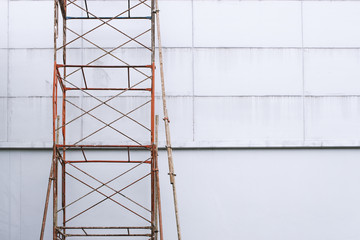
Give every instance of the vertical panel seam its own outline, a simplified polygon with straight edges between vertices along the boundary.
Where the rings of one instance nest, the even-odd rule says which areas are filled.
[[[192,132],[193,138],[192,136],[192,141],[195,142],[195,86],[194,61],[194,0],[191,0],[191,12],[192,20],[191,18],[192,26],[192,34],[191,38],[192,38],[191,48],[192,64]]]
[[[7,27],[6,32],[7,30],[6,42],[7,40],[6,45],[7,49],[6,50],[7,54],[6,59],[7,57],[7,65],[6,82],[7,80],[6,93],[7,98],[6,101],[7,112],[6,115],[6,141],[9,142],[9,121],[10,123],[9,116],[9,81],[9,74],[10,66],[9,68],[10,53],[10,49],[9,51],[10,46],[9,45],[10,25],[9,11],[10,5],[10,0],[7,0]]]
[[[305,62],[304,58],[305,58],[304,39],[304,26],[303,7],[303,0],[301,0],[301,38],[302,56],[302,110],[303,126],[302,133],[303,143],[305,146],[306,136],[306,120],[305,95]]]

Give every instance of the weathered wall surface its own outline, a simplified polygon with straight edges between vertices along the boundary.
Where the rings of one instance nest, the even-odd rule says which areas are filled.
[[[360,167],[359,150],[320,149],[286,150],[178,150],[174,152],[177,176],[177,183],[183,239],[195,240],[200,239],[215,240],[219,239],[236,240],[240,239],[259,240],[316,240],[320,239],[333,240],[351,239],[356,240],[360,238],[360,209],[358,205],[360,198],[359,182],[360,178],[358,171]],[[0,211],[1,215],[0,228],[0,238],[11,240],[29,240],[38,239],[41,223],[51,152],[42,150],[20,150],[18,151],[0,151],[0,179],[2,183],[0,187]],[[177,239],[172,206],[172,195],[167,173],[166,153],[162,151],[160,155],[161,190],[165,235],[166,239],[173,240]],[[50,223],[47,228],[47,237],[51,229]],[[121,210],[118,205],[113,208]],[[47,216],[51,219],[51,213]]]
[[[278,147],[360,146],[360,1],[260,1],[170,0],[160,2],[168,100],[173,143],[176,148]],[[360,239],[359,180],[358,172],[360,151],[356,149],[327,149],[209,150],[175,150],[175,156],[182,226],[184,239],[313,240],[324,239],[329,240]],[[53,1],[28,1],[0,0],[0,148],[0,215],[0,239],[19,240],[38,239],[51,154],[50,150],[36,150],[36,148],[51,147],[51,105],[53,58]],[[168,181],[165,153],[161,152],[162,195],[166,222],[166,239],[176,240],[170,188]],[[68,50],[83,57],[78,45]],[[105,6],[104,2],[90,0],[90,4]],[[160,131],[163,146],[164,133],[162,125]],[[157,112],[161,113],[161,106],[158,100]]]
[[[358,146],[360,133],[359,87],[360,67],[360,31],[357,26],[360,21],[360,1],[198,1],[160,1],[169,107],[174,143],[176,147],[192,147],[305,146]],[[0,48],[1,76],[0,104],[1,108],[0,143],[1,147],[51,147],[51,97],[53,41],[52,1],[9,1],[1,0]],[[69,51],[77,51],[77,45],[69,47]],[[98,2],[90,2],[96,6]]]

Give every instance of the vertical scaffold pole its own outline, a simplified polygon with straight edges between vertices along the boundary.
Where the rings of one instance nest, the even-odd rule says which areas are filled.
[[[49,202],[50,196],[51,187],[53,179],[53,169],[54,163],[53,159],[55,158],[54,153],[53,154],[50,170],[48,183],[46,196],[44,209],[43,216],[41,231],[40,236],[40,240],[42,240],[44,239],[45,227],[47,216]],[[60,132],[56,131],[56,141],[58,144],[59,140],[59,133]],[[58,116],[57,116],[57,129],[59,126],[60,117]]]
[[[156,220],[156,228],[159,233],[160,231],[160,240],[163,240],[163,236],[162,217],[161,203],[160,188],[159,172],[158,159],[158,131],[159,121],[159,117],[157,114],[155,117],[155,155],[154,159],[155,165],[155,176],[156,194],[156,205],[155,210]],[[157,232],[156,234],[156,240],[157,238]]]
[[[159,11],[158,0],[155,0],[156,16],[158,45],[159,54],[160,72],[161,79],[162,95],[163,109],[165,129],[166,139],[166,146],[168,159],[170,182],[172,186],[176,221],[177,229],[178,240],[181,240],[180,222],[179,217],[177,197],[175,179],[176,174],[174,173],[174,169],[172,149],[171,144],[170,129],[169,125],[170,121],[169,120],[166,101],[165,86],[164,72],[163,61],[162,46],[161,41],[160,24]]]

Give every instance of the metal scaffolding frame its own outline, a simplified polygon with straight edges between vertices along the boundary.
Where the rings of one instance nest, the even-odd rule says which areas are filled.
[[[63,240],[73,237],[90,237],[94,239],[112,237],[135,237],[141,239],[163,239],[161,217],[161,210],[157,155],[157,129],[158,121],[155,117],[155,19],[155,0],[133,0],[121,1],[120,12],[111,11],[108,16],[99,15],[99,9],[94,8],[85,0],[54,0],[54,64],[53,87],[53,154],[40,240],[44,238],[44,231],[51,186],[52,184],[53,216],[53,240]],[[109,202],[118,207],[113,209],[114,214],[98,225],[92,224],[99,221],[97,215],[83,216]],[[114,47],[95,41],[106,36],[101,30],[105,28],[119,35],[122,42]],[[147,52],[148,60],[143,64],[144,56],[141,63],[137,64],[136,59],[129,63],[122,49],[133,49]],[[109,168],[105,165],[121,169],[113,176],[101,179],[93,169]],[[105,154],[95,155],[93,149],[116,151],[116,159]],[[100,134],[104,131],[110,131],[117,137],[108,139]],[[98,73],[115,76],[116,81],[100,78]],[[134,33],[131,27],[133,23],[143,30]],[[79,51],[83,55],[89,52],[91,57],[78,59]],[[142,183],[142,191],[128,191]],[[119,225],[119,217],[124,221],[129,219],[130,224]],[[76,185],[85,186],[87,190],[72,189]],[[89,199],[88,204],[82,203],[84,198]],[[104,64],[106,58],[113,64]],[[100,54],[95,57],[91,56],[95,52]],[[74,21],[81,24],[71,26]],[[112,84],[101,84],[107,80]],[[126,21],[125,29],[121,29],[125,24],[120,23]],[[132,98],[140,101],[131,102]],[[115,214],[118,208],[121,212]],[[101,213],[107,210],[97,210]],[[146,22],[139,25],[139,21]],[[68,53],[75,50],[75,54]],[[87,31],[84,26],[90,27]],[[86,43],[88,48],[83,48]],[[77,134],[80,127],[81,133]]]

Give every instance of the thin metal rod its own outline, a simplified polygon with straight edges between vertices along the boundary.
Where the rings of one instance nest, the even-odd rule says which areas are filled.
[[[63,160],[61,163],[61,206],[64,207],[66,204],[66,176],[65,174],[66,170],[66,166]],[[62,92],[63,96],[62,97],[62,125],[64,125],[66,121],[66,91],[63,87]],[[65,45],[67,40],[67,22],[66,18],[67,17],[63,18],[63,43],[61,44]],[[63,52],[63,64],[66,65],[67,63],[67,46],[64,46],[62,50]],[[63,208],[62,214],[62,225],[66,227],[66,210],[68,209]],[[66,144],[66,126],[65,126],[61,129],[62,131],[62,138],[63,144]],[[62,157],[65,161],[66,159],[66,152],[64,147],[63,149],[63,153]],[[65,67],[63,70],[63,75],[66,76],[67,69]],[[64,229],[62,233],[66,235],[66,230]],[[65,9],[65,15],[67,15],[67,9]],[[66,80],[66,77],[64,77],[64,80]],[[64,87],[67,87],[65,85],[64,83]]]
[[[58,182],[57,180],[58,174],[58,167],[57,156],[58,155],[54,154],[55,156],[53,160],[53,185],[52,183],[53,187],[53,240],[57,240],[57,229],[56,231],[57,223],[57,210],[58,204],[57,206],[58,196],[58,190],[57,186]],[[55,150],[55,144],[54,146],[54,152]]]
[[[119,202],[113,199],[112,197],[105,194],[86,183],[78,178],[67,172],[66,173],[66,174],[73,178],[81,183],[97,192],[108,199],[116,203],[120,206],[134,214],[139,217],[145,220],[147,220],[146,218],[139,214],[129,208],[125,206]],[[83,213],[86,211],[82,212]],[[81,214],[77,215],[78,216]]]
[[[90,174],[81,169],[70,163],[69,164],[76,169],[89,177],[93,179],[99,183],[116,192],[116,190],[108,185],[109,184],[106,184],[101,181]],[[117,193],[121,196],[135,204],[140,207],[149,212],[151,212],[151,211],[142,205],[135,201],[125,195],[121,193]]]
[[[157,33],[158,45],[159,56],[160,70],[161,81],[162,93],[163,111],[164,115],[165,130],[166,138],[166,146],[168,159],[170,182],[172,184],[175,213],[176,221],[177,228],[178,240],[181,240],[181,233],[179,215],[178,210],[178,206],[176,190],[175,177],[173,159],[170,133],[169,120],[166,102],[165,85],[164,71],[163,62],[163,57],[161,40],[160,25],[160,21],[158,5],[158,0],[155,0],[156,12]]]
[[[84,83],[87,90],[88,88],[86,80],[84,70],[82,66],[81,69],[83,77]]]
[[[66,18],[66,0],[59,0],[59,3],[63,19],[64,18]]]
[[[129,112],[125,114],[122,115],[124,116],[119,117],[111,122],[107,124],[107,123],[99,119],[93,115],[89,113],[85,113],[91,116],[102,123],[106,125],[105,126],[98,129],[101,130],[105,128],[105,127],[109,127],[116,131],[118,131],[114,129],[116,128],[109,126],[113,124],[124,117],[126,117],[133,121],[139,125],[143,127],[147,130],[150,131],[147,127],[135,120],[129,117],[128,116],[128,115],[137,110],[141,108],[150,102],[150,100],[146,102],[137,107]],[[86,112],[85,110],[73,103],[67,100],[65,100],[69,103],[80,110],[84,112]],[[81,141],[85,140],[88,137],[92,135],[93,134],[91,134],[86,137],[82,138]],[[98,131],[99,130],[95,131],[98,132]]]
[[[158,132],[158,115],[155,115],[155,123],[154,138],[155,140],[153,148],[153,159],[152,170],[154,173],[154,201],[155,199],[154,206],[154,231],[154,240],[158,240],[158,231],[159,233],[158,224],[158,195],[157,186],[158,184],[156,175],[158,170],[156,164],[157,152]]]
[[[92,205],[83,211],[77,214],[66,221],[67,222],[68,222],[73,219],[84,213],[89,210],[103,202],[108,199],[117,194],[117,193],[122,191],[136,183],[150,175],[150,173],[149,173],[144,176],[140,178],[123,188],[107,197],[96,203]],[[146,221],[150,223],[152,222],[147,219],[142,217],[140,218],[142,218]]]
[[[151,88],[136,88],[132,89],[126,88],[68,88],[68,87],[64,89],[67,91],[82,90],[93,91],[104,90],[121,91],[125,90],[128,91],[142,91],[147,92],[151,91]]]
[[[57,223],[57,193],[58,195],[57,188],[57,163],[58,165],[57,158],[58,158],[57,154],[57,150],[56,146],[59,141],[59,130],[57,130],[56,126],[56,122],[58,117],[57,112],[57,104],[58,90],[57,85],[58,85],[56,73],[57,69],[56,68],[56,61],[55,59],[54,66],[54,72],[53,93],[53,148],[52,169],[52,176],[53,184],[52,182],[53,202],[53,214],[52,239],[55,240],[57,239],[56,229]],[[56,36],[54,40],[56,47]],[[54,51],[55,53],[55,57],[56,55],[56,51]]]
[[[151,65],[129,65],[125,66],[107,65],[65,65],[59,64],[57,65],[60,69],[60,67],[68,67],[85,68],[128,68],[126,69],[133,68],[150,68],[153,66]]]
[[[106,103],[125,93],[127,90],[122,91],[119,93],[111,97],[105,101],[103,101],[88,92],[84,90],[79,89],[77,86],[66,80],[63,80],[78,89],[84,93],[95,99],[99,101],[100,103],[89,110],[76,117],[69,121],[65,124],[64,124],[59,128],[62,128],[79,118],[103,105],[113,109],[114,108]],[[146,81],[148,78],[145,79],[133,85],[132,87],[134,87]],[[124,114],[120,111],[116,109],[116,111],[124,116],[127,114]],[[128,117],[126,118],[130,118],[130,119],[132,118]]]
[[[149,8],[151,9],[151,6],[146,3],[146,1],[144,1],[143,4]],[[142,0],[137,0],[140,1]]]
[[[128,66],[130,66],[130,64],[129,64],[123,60],[112,54],[112,52],[113,52],[130,42],[133,40],[128,40],[128,41],[123,43],[109,51],[104,50],[103,48],[98,48],[106,52],[104,54],[89,62],[85,65],[89,65],[108,55],[112,56],[113,57],[118,60],[124,64]],[[135,39],[141,36],[150,31],[150,29],[149,29],[142,33],[141,33],[134,38]],[[67,77],[75,73],[80,70],[80,68],[76,70],[75,70],[67,75]],[[135,68],[136,71],[144,75],[144,76],[148,76],[146,74],[139,70]]]
[[[120,134],[136,143],[140,145],[141,145],[141,143],[132,138],[126,134],[115,128],[110,125],[112,124],[108,124],[100,119],[89,113],[86,113],[89,115],[99,121],[105,125],[102,129],[105,128],[105,127],[109,127]],[[89,135],[81,139],[75,143],[73,144],[75,145],[81,142],[87,138],[100,131],[101,129],[99,131],[99,129]],[[76,105],[67,100],[66,101],[68,102],[72,104],[72,105],[85,112],[86,111],[82,109]]]
[[[63,227],[61,226],[57,228],[62,229],[66,229],[64,228],[69,229],[127,229],[125,230],[130,229],[151,229],[151,227],[149,226],[141,226],[137,227],[139,226],[131,227],[74,227],[68,226],[70,227]]]
[[[80,18],[83,19],[89,19],[89,13],[88,9],[87,0],[84,1],[85,3],[86,10],[87,18]],[[66,17],[68,19],[72,19],[70,17]]]
[[[84,151],[82,147],[81,149],[82,152],[85,162],[89,161],[87,159]]]
[[[153,146],[149,145],[140,145],[142,146],[136,145],[76,145],[62,144],[58,144],[57,147],[63,147],[77,149],[82,147],[87,148],[127,148],[127,147],[143,149],[149,149]]]
[[[141,161],[137,161],[121,160],[86,160],[88,161],[80,160],[70,160],[72,161],[67,161],[64,163],[141,163]],[[151,163],[150,161],[146,161],[145,163]]]
[[[151,234],[86,234],[88,235],[80,234],[67,234],[64,236],[71,237],[87,236],[92,237],[127,237],[151,237]]]
[[[52,158],[50,170],[48,183],[46,197],[44,209],[43,216],[41,231],[40,236],[40,240],[43,240],[44,236],[45,229],[45,225],[47,216],[49,201],[50,197],[51,185],[53,181],[53,169],[54,163],[53,159],[55,158],[54,152],[53,151],[53,156]],[[59,131],[56,131],[56,140],[58,143],[59,139]],[[58,115],[57,118],[57,128],[59,125],[60,118]]]
[[[40,240],[43,240],[44,236],[45,226],[47,215],[49,201],[50,195],[51,186],[53,178],[52,176],[53,168],[53,159],[51,162],[51,166],[50,171],[48,184],[46,196],[45,205],[43,214],[42,227],[41,226]],[[54,159],[54,156],[53,157]]]
[[[108,184],[112,182],[122,176],[134,169],[138,167],[142,164],[149,160],[151,158],[149,158],[131,168],[115,177],[111,179],[110,180],[89,192],[84,195],[81,197],[66,205],[64,208],[68,207],[82,199],[87,196],[104,186],[106,184]],[[63,209],[59,209],[60,212]]]
[[[135,39],[136,39],[150,31],[152,29],[149,29],[141,33],[132,39],[125,42],[114,48],[109,51],[108,51],[96,44],[84,37],[80,37],[84,40],[88,42],[92,45],[93,45],[97,48],[105,52],[106,53],[102,55],[87,64],[88,65],[89,65],[104,57],[105,56],[109,55],[120,61],[122,63],[128,66],[130,66],[130,64],[129,64],[123,60],[111,53],[129,43]],[[144,76],[148,76],[146,74],[136,68],[134,68],[136,71],[144,75]],[[80,36],[79,34],[68,28],[68,30],[75,34],[76,35]],[[67,77],[80,70],[78,69],[69,74]]]
[[[156,219],[156,224],[159,224],[160,240],[163,240],[163,236],[162,217],[161,201],[160,188],[159,172],[158,159],[158,131],[159,121],[159,117],[160,116],[156,115],[155,120],[155,124],[156,128],[155,133],[155,155],[154,159],[155,165],[155,172],[156,186],[156,190],[157,200],[156,207],[158,214],[158,219]]]
[[[84,20],[88,19],[91,20],[108,19],[140,19],[149,20],[152,18],[149,16],[147,17],[119,17],[115,18],[109,17],[67,17],[67,20]]]
[[[68,6],[72,4],[78,0],[70,1],[72,0],[68,0],[66,4],[66,6]]]
[[[124,33],[118,29],[109,24],[107,24],[107,25],[121,33],[130,39],[130,42],[133,41],[137,43],[141,46],[149,50],[150,50],[149,48],[140,42],[135,39],[137,38],[133,38],[128,35]],[[79,39],[85,39],[83,40],[87,39],[86,37],[82,36],[79,34],[78,34],[69,28],[66,29],[70,31],[71,31],[79,37],[81,38]],[[102,21],[101,18],[100,20]]]
[[[128,10],[129,8],[128,14],[128,18],[132,17],[131,16],[130,9],[131,5],[130,0],[128,0]]]
[[[104,21],[99,25],[82,34],[82,35],[68,42],[56,50],[60,50],[60,49],[65,47],[71,43],[86,35],[100,27],[106,24],[116,18],[119,17],[130,10],[131,9],[124,11],[115,16],[111,18],[107,21]],[[71,3],[74,5],[75,5],[81,9],[85,10],[84,9],[80,7],[73,2]],[[132,8],[134,8],[141,4],[141,3],[138,4],[133,6]],[[92,15],[95,17],[97,17],[96,16],[90,13]]]
[[[130,68],[128,68],[127,71],[127,75],[128,85],[127,85],[129,89],[130,87]]]
[[[94,98],[99,101],[100,101],[100,104],[99,104],[87,111],[69,121],[65,124],[64,124],[59,128],[62,128],[74,121],[85,115],[103,105],[105,105],[111,108],[112,108],[111,106],[106,103],[119,96],[126,92],[126,90],[122,91],[119,93],[111,97],[105,101],[98,99],[94,96],[86,91],[82,90],[81,91],[90,96]],[[132,86],[135,86],[145,81],[147,79],[144,79],[144,80]],[[119,111],[116,112],[118,112],[124,116],[126,116],[127,115]],[[75,87],[77,87],[71,83],[67,81],[65,82],[67,82]],[[129,118],[131,119],[131,117],[126,117]]]

